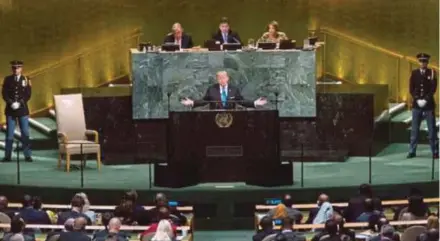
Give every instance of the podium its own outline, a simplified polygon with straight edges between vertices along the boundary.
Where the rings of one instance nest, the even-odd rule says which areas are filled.
[[[291,163],[282,164],[280,158],[278,110],[210,110],[208,111],[174,112],[170,112],[167,127],[167,164],[155,164],[155,175],[154,180],[156,186],[177,188],[195,185],[208,182],[244,182],[249,185],[272,186],[291,185],[293,181],[293,169]]]

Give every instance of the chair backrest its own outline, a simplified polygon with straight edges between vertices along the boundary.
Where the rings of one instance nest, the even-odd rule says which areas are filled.
[[[412,226],[406,229],[405,229],[401,237],[401,241],[412,241],[416,240],[419,235],[426,231],[426,227],[422,226]]]
[[[274,241],[276,237],[277,234],[271,234],[267,236],[261,241]]]
[[[56,234],[52,236],[47,240],[50,241],[58,241],[60,237],[60,234]]]
[[[2,212],[0,212],[0,223],[5,224],[10,224],[11,222],[11,221],[10,217],[6,214]],[[9,232],[10,229],[8,228],[3,228],[3,229],[5,232]],[[2,230],[1,228],[0,230]]]
[[[85,132],[86,130],[85,118],[83,105],[82,94],[69,94],[67,95],[55,95],[54,98],[56,114],[56,118],[57,128],[58,132],[62,132],[66,134],[69,141],[76,140],[86,140]]]

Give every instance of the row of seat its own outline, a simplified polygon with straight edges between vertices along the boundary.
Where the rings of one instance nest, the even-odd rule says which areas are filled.
[[[405,200],[388,200],[382,201],[382,206],[395,206],[404,205],[408,204],[408,200],[404,199]],[[292,208],[299,209],[311,209],[316,208],[316,203],[312,203],[314,204],[296,204],[292,205]],[[275,205],[255,205],[255,209],[258,211],[266,211],[276,207]],[[437,198],[426,198],[425,197],[424,202],[428,204],[433,204],[438,203],[440,202],[440,198],[436,197]],[[348,202],[345,202],[341,203],[332,203],[332,206],[343,208],[348,206]]]

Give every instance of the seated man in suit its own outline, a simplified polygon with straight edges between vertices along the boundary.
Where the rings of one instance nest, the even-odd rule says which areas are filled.
[[[39,210],[34,209],[33,204],[33,198],[29,195],[25,195],[22,201],[22,208],[19,212],[19,216],[28,224],[51,224],[49,217],[45,211]]]
[[[213,40],[220,42],[220,44],[229,43],[237,43],[241,44],[241,41],[239,36],[238,33],[234,32],[230,29],[229,20],[225,17],[223,17],[220,22],[219,26],[219,30],[212,37]]]
[[[59,241],[91,241],[91,238],[87,235],[86,230],[87,221],[86,218],[82,217],[76,217],[74,221],[73,227],[73,231],[67,232],[63,232],[60,234]]]
[[[183,49],[192,48],[194,44],[193,43],[192,38],[191,36],[184,33],[183,29],[180,23],[174,23],[172,27],[172,32],[167,35],[164,40],[164,44],[168,43],[172,43],[177,44]]]
[[[180,102],[184,105],[189,106],[196,107],[205,105],[209,103],[210,109],[228,109],[235,108],[235,102],[245,107],[252,108],[265,105],[267,102],[267,100],[261,97],[254,101],[245,100],[241,94],[239,89],[236,87],[228,84],[229,80],[229,77],[226,71],[220,71],[216,73],[216,78],[218,83],[213,85],[208,88],[202,100],[193,100],[186,98]],[[228,104],[228,101],[232,102],[232,104]]]

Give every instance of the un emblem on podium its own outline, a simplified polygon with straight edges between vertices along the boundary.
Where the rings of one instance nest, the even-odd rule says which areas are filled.
[[[218,127],[221,128],[228,128],[232,125],[233,121],[233,117],[231,113],[227,113],[221,112],[222,113],[217,113],[215,117],[215,121]]]

